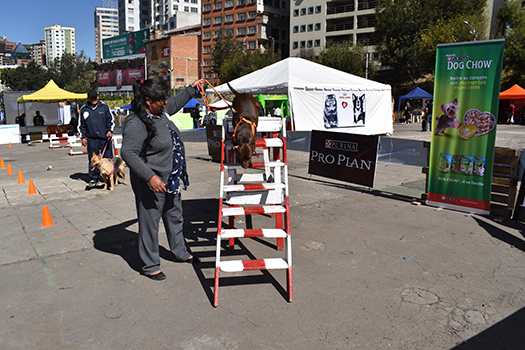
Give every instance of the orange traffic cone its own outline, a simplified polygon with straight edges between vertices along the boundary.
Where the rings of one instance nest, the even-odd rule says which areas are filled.
[[[47,227],[54,226],[54,224],[51,217],[47,206],[44,206],[43,208],[43,212],[42,227]]]
[[[28,194],[37,194],[33,181],[34,180],[29,180],[29,187]]]
[[[0,159],[0,169],[5,169],[6,167],[3,159]]]
[[[8,175],[13,174],[13,172],[10,164],[7,165],[7,170],[6,174]]]
[[[12,145],[10,141],[8,147],[8,148],[12,148]]]
[[[21,170],[20,172],[19,170],[18,175],[18,184],[22,184],[25,183],[24,178]]]

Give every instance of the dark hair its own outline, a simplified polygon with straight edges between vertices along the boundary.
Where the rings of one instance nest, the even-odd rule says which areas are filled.
[[[150,140],[155,136],[156,132],[152,120],[148,118],[148,114],[146,111],[146,100],[147,96],[151,101],[163,101],[167,98],[169,91],[168,85],[159,79],[149,79],[142,81],[137,79],[133,84],[134,99],[131,103],[131,108],[135,113],[144,123],[148,132],[148,136],[144,143],[145,147],[142,149],[146,149],[149,145]]]

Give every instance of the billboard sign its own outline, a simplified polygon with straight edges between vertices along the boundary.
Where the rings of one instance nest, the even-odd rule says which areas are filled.
[[[103,60],[111,60],[133,58],[145,53],[144,49],[146,42],[150,40],[149,29],[142,30],[128,33],[102,40],[103,52]]]

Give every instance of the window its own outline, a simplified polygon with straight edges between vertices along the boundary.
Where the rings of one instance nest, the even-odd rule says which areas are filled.
[[[309,32],[310,31],[313,31],[313,24],[308,24],[307,28]]]
[[[214,20],[214,24],[221,24],[222,22],[222,17],[215,17]]]
[[[211,46],[204,46],[203,51],[203,53],[211,53],[212,49],[211,51]]]
[[[174,11],[177,11],[178,9],[178,5],[174,5],[173,8]],[[144,10],[143,13],[143,14],[147,15],[147,13],[144,13]]]
[[[294,17],[300,16],[299,15],[299,9],[294,9],[293,13]]]
[[[211,25],[211,18],[204,18],[203,21],[203,25],[206,26]]]
[[[246,0],[237,0],[237,6],[242,6],[246,5]]]
[[[221,37],[221,34],[222,36],[220,29],[219,31],[215,31],[214,34],[214,38],[216,39]]]
[[[240,28],[237,28],[237,34],[238,36],[245,35],[246,35],[246,28],[244,27]]]
[[[282,7],[282,9],[286,9],[286,2],[284,1],[282,1],[281,9]]]
[[[300,48],[305,48],[305,41],[301,41],[300,44]]]
[[[211,4],[205,4],[203,7],[203,12],[207,12],[211,11]]]
[[[248,4],[252,4],[257,2],[257,0],[248,0]]]
[[[300,27],[300,31],[303,32],[307,31],[306,30],[306,26],[305,25],[301,25]]]
[[[308,40],[307,43],[307,47],[312,47],[313,45],[313,41],[312,40]]]
[[[248,44],[248,48],[252,50],[256,49],[256,41],[250,41]]]
[[[293,49],[297,49],[298,47],[298,43],[299,42],[295,41],[293,43]]]
[[[308,9],[308,13],[309,15],[314,13],[314,7],[309,7]]]
[[[197,8],[193,8],[192,6],[191,11],[193,13],[198,13],[198,9]]]
[[[249,26],[248,29],[248,34],[256,34],[256,26]]]
[[[234,15],[232,14],[228,15],[226,15],[225,18],[225,23],[230,23],[234,21]]]
[[[198,0],[191,0],[191,3],[194,4],[198,4]]]
[[[234,36],[234,30],[233,28],[229,28],[225,30],[225,35],[228,36]]]
[[[234,0],[229,0],[225,1],[225,8],[230,8],[234,6]]]
[[[203,38],[204,40],[208,40],[211,39],[211,32],[204,32],[203,34]]]
[[[315,26],[315,30],[317,31],[321,30],[321,23],[316,23]]]
[[[204,66],[211,66],[211,60],[209,59],[205,60],[204,61]]]
[[[314,46],[317,47],[321,46],[320,45],[320,39],[316,39],[314,42]]]
[[[298,26],[294,26],[293,29],[293,33],[298,33],[299,31],[299,27]]]
[[[256,11],[251,11],[249,12],[248,13],[248,18],[251,19],[255,19],[256,17]]]
[[[222,2],[216,2],[214,5],[214,10],[221,10],[222,8]]]
[[[212,75],[212,73],[210,72],[205,72],[204,74],[206,79],[211,79]]]
[[[306,15],[306,8],[301,8],[301,16]]]
[[[244,12],[242,13],[238,13],[237,15],[237,19],[238,21],[242,21],[246,20],[246,13]]]

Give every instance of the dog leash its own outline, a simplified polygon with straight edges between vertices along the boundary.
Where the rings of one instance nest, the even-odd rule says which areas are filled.
[[[237,127],[242,123],[240,122],[244,122],[250,125],[252,130],[252,134],[255,135],[256,135],[256,127],[255,123],[243,117],[241,117],[241,118],[234,128],[233,136],[233,140],[237,143],[236,137],[236,133]]]
[[[102,154],[102,158],[104,155],[109,141],[112,137],[110,136],[109,138],[108,136],[103,150],[101,154]],[[92,167],[91,171],[93,171],[94,170],[96,166]]]
[[[236,111],[232,106],[215,88],[210,82],[205,79],[203,79],[215,92],[232,110],[235,114],[236,112]],[[208,112],[210,108],[209,103],[206,97],[204,89],[204,84],[199,84],[198,83],[197,88],[199,92],[203,97],[203,100],[206,105]]]

